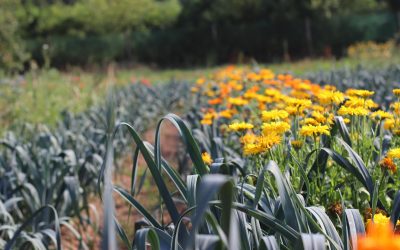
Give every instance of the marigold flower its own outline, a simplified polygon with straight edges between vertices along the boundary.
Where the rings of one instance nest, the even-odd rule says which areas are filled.
[[[244,144],[248,144],[253,143],[257,140],[257,136],[255,134],[251,133],[246,133],[245,135],[240,138],[240,141]]]
[[[366,222],[367,230],[371,225],[375,224],[386,225],[390,225],[390,217],[387,216],[381,213],[376,213],[373,218],[373,221],[372,218],[367,219],[367,224]],[[395,224],[400,225],[400,220]]]
[[[393,94],[398,97],[400,97],[400,89],[393,89]]]
[[[391,158],[387,157],[386,157],[380,161],[379,164],[379,165],[382,169],[392,171],[390,172],[395,173],[397,168],[395,164]]]
[[[263,135],[267,135],[273,133],[282,134],[285,132],[290,130],[290,124],[286,122],[278,121],[280,122],[263,123],[262,126]]]
[[[293,140],[290,142],[292,146],[295,150],[297,150],[301,149],[301,148],[303,145],[303,141],[297,140]]]
[[[379,110],[375,112],[374,111],[371,115],[371,118],[375,119],[376,118],[380,120],[389,119],[393,119],[393,115],[390,113],[380,110]]]
[[[364,90],[352,89],[348,89],[346,92],[347,95],[352,96],[356,96],[366,98],[371,96],[374,95],[375,92],[373,91]]]
[[[234,98],[232,97],[228,99],[228,102],[231,104],[239,106],[247,105],[249,103],[248,100],[246,100],[240,97]]]
[[[256,137],[256,140],[252,143],[246,143],[243,148],[243,153],[246,155],[250,155],[259,154],[265,152],[269,150],[274,146],[280,143],[281,139],[282,138],[278,135],[273,133],[274,134],[270,134],[267,136],[262,136]]]
[[[328,105],[333,103],[334,104],[338,105],[344,101],[344,94],[338,91],[323,90],[316,94],[316,98],[317,97],[319,103],[323,105]]]
[[[357,116],[367,116],[369,112],[369,110],[361,107],[357,108],[348,107],[344,106],[343,106],[338,110],[338,114],[342,116],[344,115]]]
[[[236,122],[234,123],[233,123],[228,126],[230,130],[235,131],[242,131],[244,130],[251,129],[255,126],[253,124],[244,122]]]
[[[209,99],[208,104],[213,105],[221,104],[222,103],[222,99],[220,98],[215,98],[210,100]]]
[[[378,223],[371,223],[367,228],[367,235],[359,235],[357,241],[357,245],[356,249],[361,250],[400,250],[400,236],[395,234],[394,233],[390,224],[391,223],[386,223],[382,224]],[[379,214],[375,215],[376,216]]]
[[[219,116],[225,118],[230,119],[233,115],[233,111],[229,109],[225,110],[223,110],[218,113]]]
[[[328,135],[330,135],[329,127],[326,125],[315,125],[317,126],[311,125],[303,125],[300,130],[300,134],[304,136],[318,136],[323,134]]]
[[[205,164],[210,165],[211,165],[213,161],[210,155],[206,152],[205,152],[203,153],[202,154],[202,159]]]
[[[400,148],[396,148],[389,150],[387,154],[387,157],[394,159],[399,159],[400,157]]]
[[[302,123],[300,124],[307,125],[315,125],[313,126],[321,125],[321,123],[313,118],[306,118],[300,122]]]
[[[262,111],[262,120],[265,121],[276,120],[288,118],[289,114],[288,112],[284,110],[280,110],[274,109],[275,110],[266,111]]]

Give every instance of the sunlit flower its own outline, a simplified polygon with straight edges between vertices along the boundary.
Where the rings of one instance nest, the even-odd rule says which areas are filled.
[[[318,136],[323,134],[328,135],[330,135],[329,127],[326,125],[315,125],[317,126],[309,125],[303,125],[300,130],[300,134],[304,136]]]
[[[364,90],[352,89],[348,89],[346,92],[347,95],[352,96],[356,96],[360,97],[365,98],[372,96],[375,92],[373,91]]]
[[[344,115],[357,116],[367,116],[369,112],[369,110],[365,108],[359,107],[360,108],[355,108],[343,106],[338,110],[338,114],[342,116]]]
[[[256,137],[256,140],[252,143],[246,143],[243,148],[243,153],[246,155],[250,155],[259,154],[265,152],[269,150],[274,146],[280,143],[281,139],[280,135],[274,134],[270,134],[267,136],[262,136]]]
[[[279,110],[273,109],[275,110],[266,111],[262,111],[262,119],[263,121],[278,120],[287,118],[289,115],[289,113],[287,111],[283,110]]]
[[[211,165],[213,161],[210,155],[206,152],[205,152],[203,153],[202,154],[202,159],[205,164],[210,165]]]
[[[232,97],[228,99],[228,102],[231,104],[239,106],[247,105],[249,103],[248,100],[246,100],[240,97],[234,98]]]
[[[394,159],[399,159],[400,157],[400,148],[396,148],[389,150],[387,154],[387,157]]]
[[[234,123],[233,123],[228,126],[230,130],[235,131],[241,131],[251,129],[255,126],[254,125],[250,123],[242,122],[236,122]]]
[[[379,110],[375,112],[374,111],[371,115],[371,118],[375,119],[375,118],[380,120],[389,119],[393,119],[393,115],[390,113],[380,110]]]
[[[393,94],[398,97],[400,97],[400,89],[393,89]]]
[[[286,122],[278,121],[279,122],[263,123],[262,125],[262,129],[263,135],[267,135],[273,133],[281,134],[289,130],[290,130],[290,124]]]
[[[400,235],[395,235],[389,222],[384,224],[378,223],[371,223],[367,228],[367,235],[359,235],[357,241],[357,250],[400,250]],[[374,216],[376,217],[378,215],[378,214]]]
[[[344,94],[338,91],[322,90],[316,96],[318,100],[319,103],[323,105],[335,104],[338,105],[344,101]]]

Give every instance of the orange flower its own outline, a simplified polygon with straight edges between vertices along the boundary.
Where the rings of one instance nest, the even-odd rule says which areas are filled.
[[[386,224],[377,224],[371,223],[367,229],[367,234],[358,236],[358,243],[356,249],[361,250],[400,250],[400,236],[395,234],[392,229],[392,225],[390,223]]]
[[[386,169],[392,172],[393,173],[395,173],[397,169],[397,168],[395,164],[391,158],[387,157],[386,157],[379,162],[379,166],[383,169]]]
[[[213,105],[221,104],[222,103],[222,99],[220,98],[214,98],[216,99],[212,99],[208,101],[208,104]]]

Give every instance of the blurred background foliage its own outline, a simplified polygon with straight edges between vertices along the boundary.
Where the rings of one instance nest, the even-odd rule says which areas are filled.
[[[348,46],[357,42],[368,41],[384,42],[394,37],[398,29],[400,4],[398,0],[253,0],[64,0],[0,0],[0,67],[9,71],[18,71],[29,66],[29,58],[42,66],[64,68],[70,65],[86,66],[103,65],[112,61],[123,63],[146,63],[163,67],[209,65],[231,62],[245,63],[254,59],[260,62],[272,62],[309,57],[340,57],[346,54]]]

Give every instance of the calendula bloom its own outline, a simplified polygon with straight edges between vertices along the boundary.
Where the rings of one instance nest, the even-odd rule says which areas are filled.
[[[338,105],[344,101],[344,94],[338,91],[323,90],[316,94],[316,98],[317,97],[319,103],[323,105],[327,105],[334,104]]]
[[[240,106],[247,105],[249,103],[248,100],[246,100],[240,97],[235,98],[231,97],[228,100],[229,103],[233,105]]]
[[[254,125],[250,123],[242,122],[236,122],[234,123],[233,123],[228,126],[230,130],[235,131],[241,131],[251,129],[255,126]]]
[[[357,245],[356,250],[400,250],[400,235],[396,235],[393,231],[390,223],[381,224],[377,223],[373,223],[367,227],[367,235],[359,235],[357,241]]]
[[[233,115],[234,112],[232,110],[226,109],[228,110],[223,110],[218,113],[219,116],[225,118],[230,119]]]
[[[197,78],[196,84],[198,85],[202,85],[207,81],[203,78],[199,78],[198,80]]]
[[[391,106],[391,107],[396,114],[400,114],[400,102],[394,102],[396,103],[392,103]]]
[[[283,110],[279,110],[273,109],[275,110],[266,111],[262,111],[262,120],[265,121],[278,120],[287,118],[289,115],[289,113],[287,111]]]
[[[376,119],[382,120],[389,119],[393,119],[393,115],[390,113],[380,110],[379,110],[375,112],[374,111],[371,115],[371,118]]]
[[[393,89],[393,94],[398,97],[400,97],[400,89]]]
[[[379,105],[374,102],[374,101],[370,99],[365,99],[356,97],[352,97],[347,100],[346,99],[345,105],[346,107],[359,108],[357,107],[366,108],[377,108]]]
[[[389,150],[387,154],[387,157],[394,159],[400,159],[400,148],[395,148],[390,150]]]
[[[391,158],[387,157],[386,157],[380,161],[379,164],[380,167],[385,170],[392,171],[390,172],[395,173],[397,168],[395,164]]]
[[[256,140],[252,143],[246,143],[243,148],[243,153],[246,155],[251,155],[258,154],[266,152],[272,148],[274,146],[280,143],[281,139],[280,135],[274,134],[270,134],[267,136],[260,136],[256,137]]]
[[[332,114],[322,114],[318,112],[314,111],[313,111],[311,115],[314,119],[320,123],[322,123],[332,125],[334,122],[334,115]]]
[[[246,133],[245,135],[240,138],[241,143],[246,144],[254,143],[257,139],[257,136],[255,134],[251,133]]]
[[[321,123],[313,118],[306,118],[300,122],[302,123],[300,124],[307,125],[315,125],[313,126],[321,125]]]
[[[338,114],[342,116],[346,115],[355,116],[367,116],[369,112],[369,110],[365,108],[360,108],[362,107],[356,108],[343,106],[338,110]]]
[[[386,225],[390,225],[390,217],[387,216],[381,213],[376,213],[374,216],[373,220],[370,218],[368,219],[366,224],[367,228],[374,224]],[[395,224],[400,225],[400,220]]]
[[[222,103],[222,99],[220,98],[215,98],[210,100],[209,99],[208,104],[213,105],[221,104]]]
[[[288,98],[284,100],[287,104],[291,106],[298,107],[307,108],[311,106],[312,104],[311,100],[305,99],[292,98]]]
[[[328,135],[330,135],[329,127],[326,125],[315,125],[317,126],[309,125],[303,125],[300,130],[300,134],[304,136],[318,136],[323,134]]]
[[[205,113],[202,120],[201,121],[200,120],[201,124],[206,125],[211,125],[213,123],[213,119],[217,117],[217,114],[214,112],[207,112],[209,113]]]
[[[262,125],[262,129],[263,135],[267,136],[269,134],[273,133],[282,134],[290,130],[290,124],[286,122],[278,121],[279,122],[263,123]]]
[[[202,154],[202,159],[205,164],[210,165],[211,165],[213,161],[210,155],[206,152],[205,152],[203,153]]]
[[[352,89],[348,89],[346,92],[347,95],[352,96],[356,96],[364,98],[370,97],[370,96],[374,95],[375,92],[373,91],[364,90]]]
[[[290,142],[293,148],[297,150],[299,150],[303,145],[303,141],[297,140],[293,140]]]

